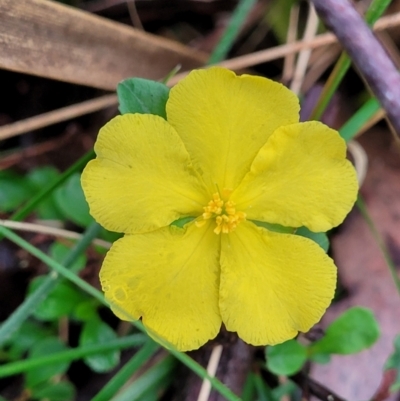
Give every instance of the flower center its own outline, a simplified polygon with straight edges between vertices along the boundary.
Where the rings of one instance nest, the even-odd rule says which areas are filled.
[[[222,200],[219,193],[214,193],[212,198],[204,208],[204,213],[197,219],[195,223],[197,227],[203,226],[206,222],[206,220],[215,218],[216,226],[214,230],[215,234],[225,233],[226,234],[233,231],[241,221],[246,220],[246,215],[244,212],[236,211],[235,203],[231,201],[226,201]],[[229,196],[232,191],[225,189],[223,191],[223,195]]]

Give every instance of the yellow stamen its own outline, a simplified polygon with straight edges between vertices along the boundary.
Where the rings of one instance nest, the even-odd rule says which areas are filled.
[[[213,233],[218,234],[222,233],[227,234],[233,231],[241,221],[246,220],[246,214],[240,211],[236,212],[235,203],[231,201],[223,201],[221,198],[219,193],[214,193],[210,202],[203,208],[204,212],[196,221],[196,226],[199,227],[203,226],[208,219],[215,218],[216,226]],[[224,189],[222,192],[224,199],[228,199],[233,190],[228,189]]]

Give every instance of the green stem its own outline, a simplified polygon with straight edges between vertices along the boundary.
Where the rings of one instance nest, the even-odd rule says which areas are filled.
[[[240,0],[239,3],[234,11],[227,27],[222,37],[219,42],[214,49],[207,63],[207,65],[215,64],[225,59],[233,44],[238,34],[254,4],[256,3],[256,0]]]
[[[105,344],[99,344],[83,346],[68,350],[59,352],[41,357],[31,358],[21,361],[17,361],[0,366],[0,376],[1,378],[26,372],[34,369],[38,369],[56,362],[68,362],[92,355],[138,346],[146,342],[146,336],[139,334],[129,336],[111,341]]]
[[[91,401],[109,401],[122,387],[128,380],[143,364],[149,360],[149,359],[155,352],[159,347],[156,343],[149,339],[148,340],[145,345],[122,367],[101,390],[96,396],[91,399]]]
[[[14,312],[0,327],[0,346],[3,346],[7,340],[11,337],[14,332],[18,330],[21,325],[33,312],[38,305],[42,302],[61,280],[58,275],[49,273],[40,286],[23,301]],[[86,249],[90,245],[92,241],[98,234],[101,228],[97,223],[92,223],[88,228],[80,240],[67,255],[63,263],[67,267],[72,265],[75,261]],[[31,244],[30,247],[36,249]],[[67,270],[72,274],[71,271]]]
[[[364,201],[360,195],[356,202],[356,204],[367,224],[381,251],[389,270],[397,290],[400,296],[400,279],[397,273],[396,266],[392,259],[384,241],[382,237],[378,231],[368,211]]]
[[[351,60],[347,54],[343,52],[339,58],[332,71],[327,81],[324,86],[316,105],[313,111],[310,116],[310,120],[320,120],[325,110],[328,105],[351,64]]]

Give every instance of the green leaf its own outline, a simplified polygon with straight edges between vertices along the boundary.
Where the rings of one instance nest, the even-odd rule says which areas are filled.
[[[183,228],[186,224],[194,220],[196,218],[192,217],[185,217],[174,221],[174,222],[171,223],[172,226],[175,226],[179,228]]]
[[[391,385],[390,390],[391,392],[395,392],[399,390],[400,388],[400,335],[397,335],[394,341],[394,347],[395,349],[393,353],[389,358],[385,364],[384,369],[385,367],[385,370],[391,369],[395,369],[397,372],[396,378],[394,383]]]
[[[53,401],[69,401],[75,399],[75,389],[73,385],[69,382],[59,382],[57,383],[46,383],[32,389],[31,392],[31,396],[33,399],[37,399],[41,400],[45,399]]]
[[[87,227],[94,221],[89,212],[89,207],[84,196],[80,181],[80,174],[75,173],[66,181],[64,185],[58,188],[55,192],[55,198],[57,206],[66,218],[81,227]]]
[[[293,234],[295,231],[296,230],[292,227],[286,227],[278,224],[274,224],[261,221],[252,220],[254,224],[255,224],[260,227],[262,227],[270,231],[281,233],[286,233]]]
[[[298,389],[297,385],[293,382],[289,380],[272,389],[272,394],[275,400],[281,400],[286,396],[287,399],[296,399],[296,398],[292,396],[295,394]]]
[[[330,354],[318,353],[314,353],[316,354],[311,353],[309,356],[312,361],[316,363],[323,364],[327,364],[329,363],[331,359],[331,355]]]
[[[33,314],[37,319],[45,321],[53,321],[58,319],[61,317],[70,315],[78,304],[86,300],[87,296],[79,291],[74,286],[67,282],[60,282],[50,294],[38,305]],[[29,286],[29,294],[33,293],[38,287],[40,287],[46,278],[45,276],[40,276],[32,280]]]
[[[6,345],[10,344],[7,352],[10,359],[20,359],[22,355],[36,343],[46,337],[51,335],[52,331],[35,322],[27,320],[21,326],[17,332],[7,341]]]
[[[370,309],[359,307],[353,307],[345,312],[329,325],[323,338],[309,346],[310,353],[335,354],[354,354],[372,346],[378,340],[380,333],[379,325]]]
[[[307,349],[295,340],[290,340],[274,346],[268,346],[266,349],[267,366],[270,371],[276,374],[288,376],[293,374],[299,371],[307,360]]]
[[[31,370],[26,373],[26,387],[31,389],[57,375],[65,373],[69,366],[69,362],[61,362],[51,363],[45,366],[42,366],[41,369]],[[29,358],[34,358],[44,356],[66,350],[68,348],[57,338],[51,337],[42,340],[33,346],[29,354]]]
[[[0,174],[0,212],[9,212],[14,210],[31,197],[33,190],[28,181],[19,175],[10,171],[2,171]]]
[[[87,321],[98,318],[97,309],[98,304],[96,300],[92,299],[85,301],[78,304],[73,311],[73,317],[78,320],[83,321]]]
[[[86,322],[80,337],[80,346],[105,343],[117,339],[116,333],[105,323],[99,319],[96,319],[91,321]],[[84,358],[85,363],[94,371],[100,373],[107,372],[115,367],[119,362],[120,351],[110,351]]]
[[[119,110],[121,114],[131,113],[154,114],[162,117],[166,120],[166,110],[165,106],[169,96],[169,89],[165,84],[150,80],[139,78],[130,78],[119,83],[117,87],[117,93],[119,101]]]
[[[56,180],[59,176],[59,172],[54,167],[48,166],[37,168],[29,172],[26,177],[32,188],[37,192],[42,190],[48,183]],[[63,215],[58,208],[53,193],[49,193],[47,197],[43,198],[36,208],[37,215],[40,219],[44,219],[55,220],[62,219]]]
[[[313,232],[308,229],[308,228],[304,227],[300,227],[300,228],[296,230],[296,235],[299,235],[310,239],[317,243],[325,252],[327,252],[330,246],[329,241],[327,234],[322,232],[318,233]]]

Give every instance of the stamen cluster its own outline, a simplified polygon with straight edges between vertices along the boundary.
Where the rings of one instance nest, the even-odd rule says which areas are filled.
[[[199,227],[203,226],[208,219],[215,218],[216,224],[214,231],[215,234],[220,234],[221,232],[225,234],[232,232],[237,226],[240,222],[246,219],[246,213],[238,211],[236,212],[235,203],[231,201],[223,201],[221,198],[219,193],[213,193],[213,199],[209,201],[208,205],[203,208],[204,212],[202,215],[202,220],[196,221],[196,225]],[[225,189],[224,192],[228,192]]]

